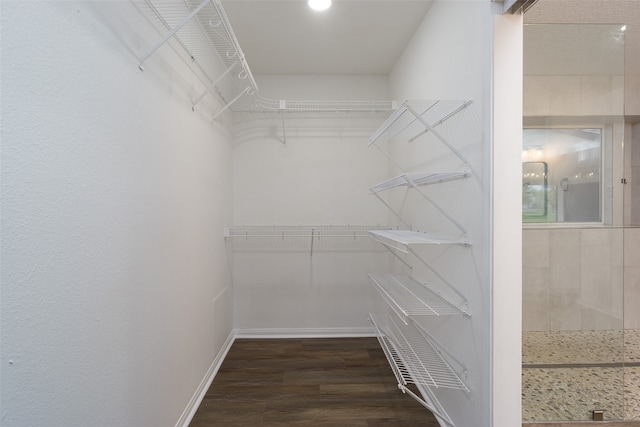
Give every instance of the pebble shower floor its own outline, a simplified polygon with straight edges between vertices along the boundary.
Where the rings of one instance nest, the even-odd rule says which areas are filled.
[[[522,389],[523,421],[582,421],[591,420],[593,410],[604,410],[605,420],[640,420],[640,330],[581,331],[523,332],[523,380]]]

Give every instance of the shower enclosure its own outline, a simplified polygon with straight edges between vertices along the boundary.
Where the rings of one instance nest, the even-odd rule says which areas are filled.
[[[640,310],[631,304],[640,300],[638,282],[640,278],[640,229],[633,226],[634,212],[632,198],[634,181],[632,175],[635,155],[632,140],[639,141],[640,128],[624,122],[624,46],[625,26],[620,25],[534,24],[524,26],[524,92],[523,169],[523,422],[610,420],[640,420]]]

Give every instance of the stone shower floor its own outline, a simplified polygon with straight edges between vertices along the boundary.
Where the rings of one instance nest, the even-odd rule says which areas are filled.
[[[523,332],[523,421],[591,421],[593,410],[604,410],[605,420],[640,420],[640,330],[620,331],[583,331]]]

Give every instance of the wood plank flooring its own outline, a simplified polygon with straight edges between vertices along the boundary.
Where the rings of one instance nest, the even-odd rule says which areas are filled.
[[[398,390],[396,381],[376,338],[332,338],[328,339],[236,339],[191,423],[191,427],[221,426],[230,427],[250,426],[261,427],[303,426],[342,427],[385,427],[396,426],[419,427],[440,427],[431,413],[412,398]]]

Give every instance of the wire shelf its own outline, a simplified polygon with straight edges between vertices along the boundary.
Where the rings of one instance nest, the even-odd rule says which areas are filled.
[[[370,193],[375,193],[402,186],[409,186],[416,185],[416,186],[433,184],[463,178],[469,175],[468,169],[457,172],[432,173],[424,172],[405,173],[380,183],[369,188]]]
[[[347,225],[311,225],[307,226],[299,225],[275,225],[271,226],[245,225],[245,226],[225,227],[225,239],[229,242],[234,251],[303,251],[311,253],[318,252],[363,251],[384,251],[384,247],[373,241],[370,237],[369,232],[372,228],[381,230],[390,228],[381,226]]]
[[[468,243],[464,237],[456,238],[445,237],[421,232],[404,230],[370,230],[369,233],[373,238],[386,246],[400,251],[405,253],[409,253],[409,247],[412,245],[437,244],[446,244],[467,245]]]
[[[175,40],[182,47],[197,69],[197,74],[203,84],[202,90],[192,100],[193,109],[209,92],[217,95],[222,106],[216,113],[215,117],[243,97],[254,95],[257,91],[257,86],[220,1],[216,0],[153,1],[146,0],[147,4],[162,25],[163,37],[140,57],[139,65],[142,70],[144,62],[168,41]]]
[[[419,282],[408,276],[397,277],[390,274],[369,274],[374,286],[397,315],[406,323],[411,316],[439,315],[471,315],[466,307],[467,303],[464,299],[448,294],[444,291]]]
[[[331,114],[348,113],[390,113],[396,108],[396,103],[392,101],[379,101],[375,100],[371,101],[327,100],[280,100],[270,99],[258,96],[252,107],[246,110],[238,109],[238,111],[256,112],[313,113],[327,113]]]
[[[371,313],[368,318],[375,328],[377,337],[399,384],[403,386],[410,384],[428,387],[455,389],[469,391],[467,387],[444,357],[433,341],[412,325],[399,325],[389,316],[388,325],[384,328],[377,324]]]
[[[390,113],[397,108],[397,103],[392,101],[314,100],[280,100],[264,98],[258,94],[258,87],[220,0],[146,0],[149,9],[155,17],[155,24],[163,35],[155,45],[150,47],[139,57],[139,66],[142,70],[144,62],[167,42],[176,42],[184,52],[190,64],[194,64],[195,72],[203,85],[202,90],[193,97],[192,102],[193,109],[209,94],[215,94],[222,106],[214,113],[213,120],[227,108],[235,112],[305,114],[321,115],[325,114],[342,115]]]
[[[396,110],[374,134],[369,138],[369,145],[386,141],[402,141],[411,142],[427,132],[433,132],[433,128],[438,126],[457,113],[471,104],[471,101],[461,100],[407,100],[400,105]]]

